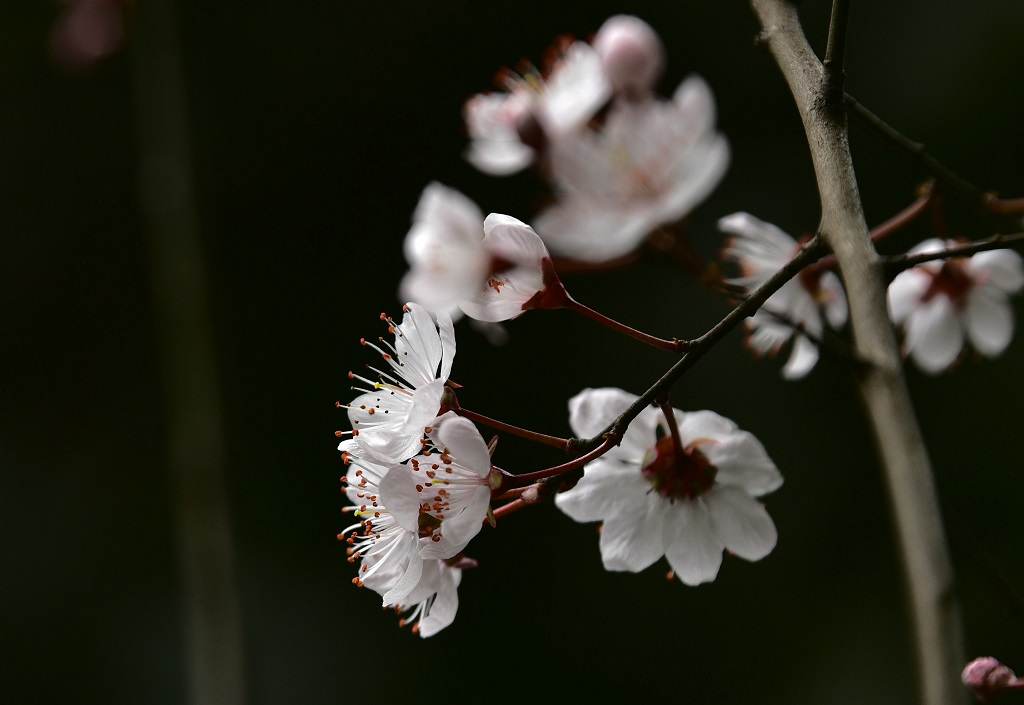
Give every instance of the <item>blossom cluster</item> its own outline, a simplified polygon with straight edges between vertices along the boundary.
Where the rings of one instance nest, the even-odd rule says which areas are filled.
[[[461,408],[450,376],[456,351],[455,327],[463,317],[489,325],[510,321],[533,309],[568,307],[630,336],[675,353],[686,353],[687,343],[638,332],[574,301],[556,272],[560,263],[608,264],[638,251],[655,232],[680,236],[680,222],[718,186],[730,162],[729,144],[716,128],[714,97],[701,77],[689,76],[668,99],[655,92],[664,68],[665,50],[655,31],[635,16],[614,16],[589,41],[559,40],[545,65],[501,73],[499,91],[476,94],[463,107],[470,142],[465,157],[480,170],[499,177],[532,167],[547,181],[555,198],[527,222],[503,213],[484,214],[467,195],[435,181],[423,190],[403,247],[409,270],[400,283],[401,321],[380,314],[393,340],[361,341],[383,360],[365,376],[349,372],[358,395],[343,405],[352,429],[338,432],[346,474],[343,479],[353,523],[338,534],[358,571],[354,583],[374,591],[424,638],[446,628],[456,616],[462,571],[477,564],[465,551],[484,525],[553,493],[555,505],[576,522],[602,522],[598,551],[607,570],[640,572],[664,557],[676,577],[689,586],[716,580],[724,553],[755,562],[774,550],[778,533],[760,498],[782,486],[782,476],[758,439],[711,410],[683,412],[669,405],[667,391],[643,407],[635,394],[611,387],[584,389],[568,401],[572,442],[520,429]],[[928,374],[946,370],[961,356],[966,338],[981,355],[996,356],[1009,345],[1014,325],[1008,297],[1024,288],[1024,260],[1011,250],[994,250],[967,257],[941,257],[904,270],[891,281],[887,304],[907,355]],[[791,351],[780,373],[787,379],[805,378],[818,363],[824,337],[845,327],[849,313],[843,283],[826,258],[806,267],[776,290],[746,320],[748,348],[759,357]],[[727,236],[720,257],[739,271],[713,283],[747,297],[792,261],[811,237],[796,238],[742,210],[720,218],[716,226]],[[486,443],[476,422],[577,451],[578,459],[550,469],[513,474],[493,465],[496,439]],[[956,242],[932,238],[911,251],[909,256],[949,250]]]

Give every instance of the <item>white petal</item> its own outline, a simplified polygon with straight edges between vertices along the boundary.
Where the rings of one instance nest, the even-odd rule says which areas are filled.
[[[686,412],[675,410],[678,425],[682,442],[685,447],[699,440],[709,439],[721,442],[729,438],[739,430],[735,422],[709,410]]]
[[[507,215],[490,213],[484,221],[483,226],[485,234],[484,245],[488,252],[511,262],[534,265],[539,272],[541,259],[548,256],[548,252],[542,240],[530,226],[517,219]]]
[[[658,224],[676,222],[706,199],[717,186],[727,171],[730,161],[730,147],[724,136],[714,135],[696,145],[684,157],[678,160],[671,174],[671,183],[662,198],[658,212]]]
[[[640,512],[651,489],[650,483],[641,475],[639,466],[626,464],[603,457],[587,464],[584,475],[573,488],[555,495],[555,505],[574,520],[581,523],[604,520],[611,517],[635,515]]]
[[[438,375],[439,379],[447,381],[450,374],[456,349],[456,344],[454,328],[454,324],[450,315],[445,312],[437,312],[437,318],[440,340],[442,347],[442,358]]]
[[[510,293],[503,296],[486,291],[478,294],[472,299],[464,301],[460,304],[460,308],[465,315],[476,320],[486,322],[500,322],[510,320],[524,313],[523,305],[527,299],[520,296],[512,297],[509,290],[504,290]]]
[[[491,460],[487,445],[482,436],[472,421],[449,412],[442,417],[433,436],[441,446],[448,449],[458,464],[477,473],[481,477],[487,477],[491,467]]]
[[[832,272],[824,272],[819,281],[820,293],[823,299],[822,303],[828,323],[834,328],[841,328],[848,320],[848,304],[844,289],[838,276]]]
[[[586,388],[569,400],[570,426],[575,434],[582,438],[593,437],[605,430],[609,425],[635,401],[638,397],[623,390],[610,388]],[[656,441],[656,430],[660,412],[648,406],[630,423],[619,446],[610,450],[607,456],[640,463],[647,452],[653,448]]]
[[[719,219],[718,230],[738,236],[728,246],[725,253],[727,259],[738,262],[744,267],[764,273],[765,278],[792,259],[797,249],[796,240],[776,226],[761,220],[745,212],[738,212]]]
[[[458,608],[458,596],[457,587],[460,570],[456,568],[444,568],[442,572],[439,589],[426,617],[420,620],[419,627],[419,633],[421,637],[426,638],[434,635],[448,626],[454,621]]]
[[[887,291],[887,302],[890,318],[897,324],[902,324],[921,304],[921,298],[930,285],[931,276],[918,268],[911,268],[900,273],[892,280]]]
[[[740,488],[717,485],[704,495],[715,532],[727,550],[738,556],[747,560],[756,561],[767,555],[775,547],[777,540],[777,532],[773,522],[762,504],[748,495]]]
[[[407,465],[395,465],[381,480],[379,486],[380,504],[385,507],[395,520],[403,529],[416,535],[420,529],[418,524],[420,503],[420,494],[416,488],[416,479]]]
[[[408,415],[400,430],[404,434],[411,434],[419,438],[422,434],[423,428],[429,425],[437,416],[440,409],[441,398],[444,390],[444,381],[440,379],[435,380],[417,389],[412,396],[412,403],[408,410]]]
[[[397,354],[396,362],[401,366],[401,375],[415,387],[428,383],[436,379],[438,370],[442,357],[442,347],[441,340],[432,315],[426,307],[407,302],[406,311],[397,329],[394,343]]]
[[[936,374],[948,368],[955,360],[961,351],[963,343],[963,332],[960,323],[949,299],[943,295],[938,295],[923,305],[908,319],[906,326],[905,347],[921,369],[929,374]]]
[[[683,583],[691,586],[713,581],[717,575],[722,561],[723,545],[713,530],[707,506],[701,498],[694,501],[684,500],[676,502],[666,519],[664,540],[666,557],[675,574]]]
[[[423,568],[424,560],[414,555],[409,561],[407,569],[398,582],[393,588],[383,595],[383,606],[389,606],[402,603],[406,598],[417,586],[420,582],[423,572]]]
[[[970,258],[966,266],[972,276],[993,286],[1006,293],[1014,293],[1024,288],[1024,261],[1018,253],[1012,250],[1003,249],[977,253]]]
[[[539,117],[547,133],[555,138],[578,128],[589,120],[610,96],[611,88],[604,74],[600,58],[592,46],[582,41],[576,41],[567,49],[565,54],[548,79],[541,104]]]
[[[605,570],[639,572],[650,566],[664,554],[663,533],[663,526],[666,510],[670,508],[666,499],[652,493],[645,497],[645,501],[638,512],[611,517],[604,522],[600,537],[600,549]]]
[[[716,442],[700,446],[700,450],[717,469],[716,484],[739,487],[752,496],[759,496],[775,490],[782,485],[784,479],[758,439],[749,432],[738,430],[727,436],[720,436]]]
[[[782,374],[785,379],[793,380],[801,378],[807,375],[815,365],[819,357],[819,353],[817,345],[804,336],[799,334],[795,336],[794,343],[790,357],[783,369]]]
[[[471,499],[458,514],[446,517],[443,521],[440,540],[426,542],[421,545],[420,554],[423,558],[448,559],[452,558],[465,549],[470,542],[480,531],[486,518],[490,499],[490,490],[485,484],[472,491]]]
[[[988,287],[977,287],[969,296],[964,316],[971,343],[979,352],[989,357],[997,356],[1004,351],[1011,341],[1014,330],[1014,322],[1013,311],[1005,295]]]

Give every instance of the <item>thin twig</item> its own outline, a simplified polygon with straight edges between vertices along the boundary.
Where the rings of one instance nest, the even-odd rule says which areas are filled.
[[[845,78],[845,49],[850,6],[850,0],[833,0],[828,37],[824,61],[823,60],[825,86],[823,92],[826,100],[837,103],[842,95]]]
[[[897,255],[886,257],[882,260],[886,268],[886,272],[891,278],[900,272],[925,262],[956,257],[967,257],[979,252],[1006,248],[1011,245],[1018,245],[1024,242],[1024,233],[1000,234],[983,240],[969,242],[953,246],[940,250],[922,253]]]

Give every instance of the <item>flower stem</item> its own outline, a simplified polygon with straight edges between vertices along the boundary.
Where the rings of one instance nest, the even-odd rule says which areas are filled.
[[[673,442],[674,449],[677,457],[680,457],[684,451],[676,417],[668,394],[666,393],[655,400],[665,417]]]
[[[457,414],[471,420],[514,435],[530,440],[565,450],[569,447],[569,440],[532,431],[508,424],[461,407],[453,409]]]
[[[518,475],[512,475],[508,478],[519,484],[525,483],[529,484],[550,477],[574,470],[599,457],[618,444],[620,437],[610,433],[598,447],[566,463],[539,471]]]
[[[658,348],[672,352],[684,352],[688,346],[688,341],[677,339],[668,340],[656,337],[630,327],[606,316],[578,302],[570,297],[567,297],[564,307],[582,314],[614,330]]]

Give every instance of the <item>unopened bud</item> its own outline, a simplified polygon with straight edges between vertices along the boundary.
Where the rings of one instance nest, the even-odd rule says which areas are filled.
[[[989,702],[995,699],[1007,689],[1018,688],[1024,685],[1024,681],[1019,680],[1013,671],[993,657],[979,657],[968,664],[962,671],[961,678],[965,686],[972,691],[979,702]]]
[[[631,100],[642,98],[652,92],[661,77],[665,62],[665,54],[662,42],[651,26],[637,17],[628,15],[617,15],[608,19],[597,32],[593,45],[601,59],[607,77],[615,93]]]

